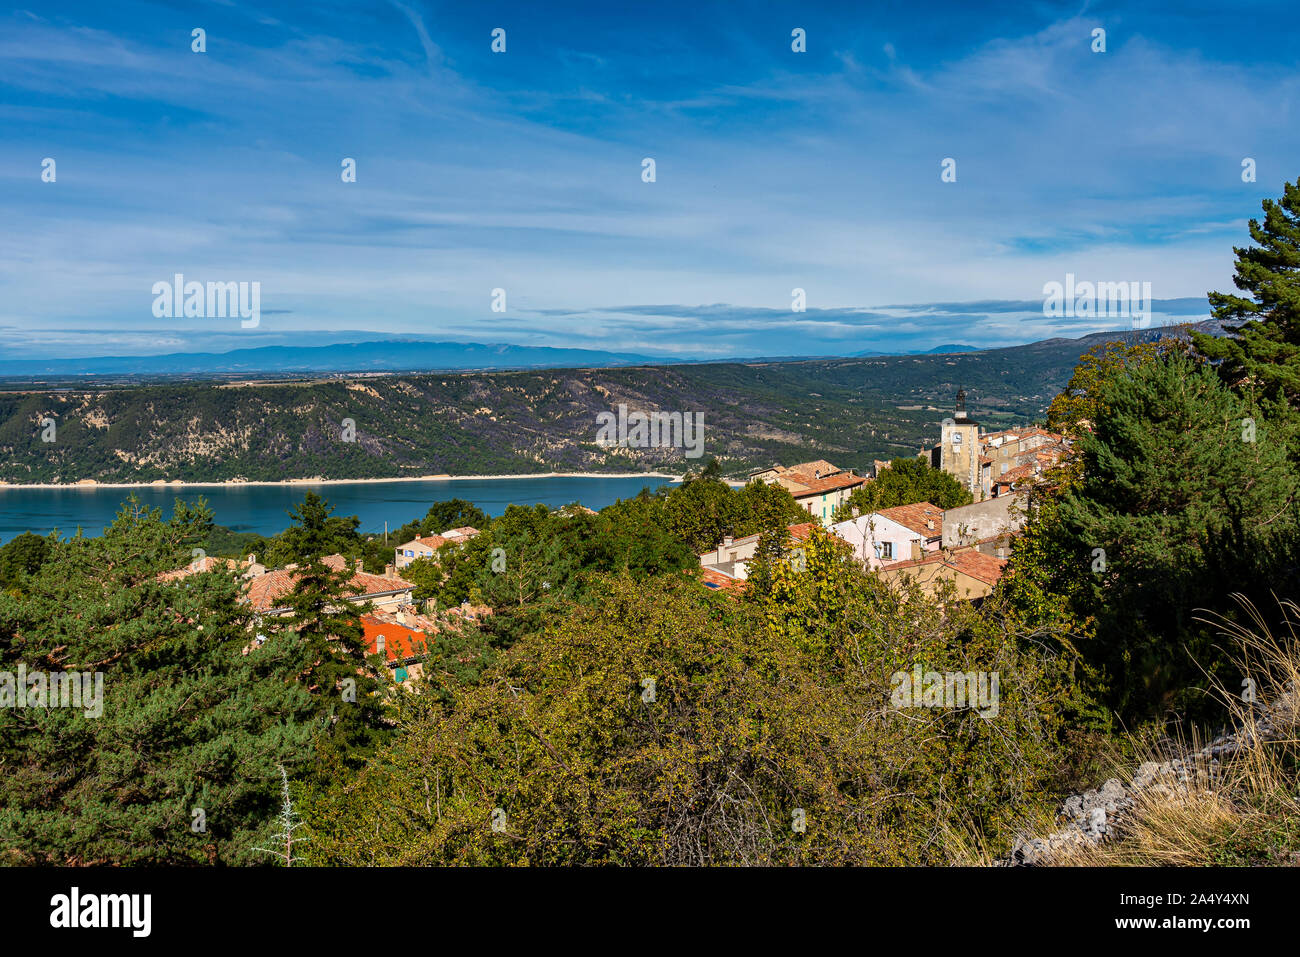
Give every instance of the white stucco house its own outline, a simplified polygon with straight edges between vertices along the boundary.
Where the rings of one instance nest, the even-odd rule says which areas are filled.
[[[919,559],[926,553],[940,550],[942,541],[943,527],[943,510],[927,501],[914,504],[885,509],[831,525],[831,531],[852,546],[855,555],[866,567],[874,569],[896,562]]]

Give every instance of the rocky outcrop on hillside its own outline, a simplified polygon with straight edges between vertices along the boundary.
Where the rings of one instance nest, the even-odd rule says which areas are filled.
[[[1253,725],[1222,734],[1202,748],[1190,750],[1166,762],[1143,762],[1126,782],[1120,778],[1111,778],[1099,787],[1066,799],[1058,815],[1064,826],[1045,837],[1019,837],[1008,858],[998,862],[1000,866],[1016,865],[1027,866],[1050,864],[1057,857],[1082,847],[1122,838],[1125,821],[1139,797],[1172,797],[1195,789],[1214,788],[1219,780],[1223,766],[1234,754],[1264,741],[1277,740],[1294,732],[1300,722],[1300,690],[1292,686],[1269,706],[1261,709]]]

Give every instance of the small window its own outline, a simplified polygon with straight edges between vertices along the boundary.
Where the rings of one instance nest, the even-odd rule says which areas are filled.
[[[885,559],[893,559],[893,542],[883,542],[880,547],[880,558]]]

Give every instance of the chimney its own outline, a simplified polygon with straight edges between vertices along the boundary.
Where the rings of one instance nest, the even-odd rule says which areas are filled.
[[[359,558],[355,560],[355,571],[360,574],[363,570],[363,559]]]
[[[396,613],[396,617],[399,623],[403,626],[409,626],[408,616],[407,616],[404,605],[399,607]]]
[[[395,572],[393,564],[390,563],[385,565],[384,572],[384,577],[390,578],[395,577]]]
[[[933,519],[928,519],[926,524],[928,530],[934,530],[935,524]]]
[[[256,553],[249,553],[247,561],[248,565],[251,566],[256,564]]]
[[[376,650],[379,655],[384,655],[385,651],[385,636],[381,634],[376,637]]]
[[[820,479],[821,477],[821,473],[820,469],[816,469],[818,470],[815,470],[815,479]]]

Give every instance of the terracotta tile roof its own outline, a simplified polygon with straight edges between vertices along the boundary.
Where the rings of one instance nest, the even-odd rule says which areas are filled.
[[[938,552],[917,560],[895,562],[884,566],[884,570],[888,571],[933,564],[943,565],[990,585],[995,585],[1000,579],[1008,563],[1007,559],[1000,559],[972,549],[959,551],[949,554]]]
[[[824,476],[828,473],[832,473],[842,471],[826,460],[813,460],[808,462],[800,463],[787,467],[784,471],[791,472],[799,472],[812,476],[819,472]]]
[[[373,615],[363,615],[361,621],[364,631],[364,643],[367,655],[378,654],[378,638],[381,634],[384,638],[384,658],[391,665],[425,654],[433,642],[431,636],[421,631],[404,626],[392,619],[383,620]]]
[[[1054,442],[1061,442],[1063,437],[1059,434],[1050,432],[1038,427],[1020,429],[1011,429],[981,434],[978,439],[982,442],[997,438],[1007,438],[1011,440],[1021,440],[1035,436],[1046,436]]]
[[[297,565],[293,565],[268,572],[249,581],[248,590],[249,601],[257,611],[266,612],[282,606],[279,600],[291,592],[298,578]],[[377,575],[362,571],[353,571],[345,591],[346,597],[361,599],[365,597],[401,591],[409,591],[415,589],[415,584],[395,576]],[[339,554],[323,557],[323,563],[337,571],[347,568],[347,561]]]
[[[922,502],[914,504],[898,506],[880,510],[876,513],[894,521],[925,538],[941,537],[943,525],[943,510],[928,502]],[[933,523],[932,528],[926,523]]]
[[[443,532],[441,537],[445,540],[454,539],[471,538],[480,534],[479,530],[473,527],[467,526],[447,530]]]
[[[193,575],[224,569],[233,572],[238,571],[242,568],[247,567],[247,562],[213,557],[206,557],[196,562],[192,562],[178,569],[161,573],[156,576],[156,580],[161,582],[183,579]]]
[[[699,573],[699,579],[704,586],[713,589],[737,593],[743,592],[747,584],[742,580],[728,576],[709,568],[700,568]]]
[[[787,471],[781,478],[793,481],[804,488],[800,490],[791,489],[791,493],[796,499],[818,494],[822,494],[841,489],[855,487],[866,483],[866,479],[846,472],[823,477],[818,479],[809,473]]]
[[[1028,463],[1010,469],[995,478],[996,484],[1005,484],[1009,485],[1020,480],[1033,477],[1038,473],[1039,467],[1037,463]]]
[[[821,526],[816,522],[807,522],[786,526],[792,540],[797,543],[806,540],[811,537],[813,528]],[[731,546],[723,545],[720,541],[719,546],[733,548],[757,542],[761,536],[761,532],[731,541]],[[697,556],[703,560],[715,554],[718,546]]]
[[[798,542],[805,541],[811,538],[813,530],[820,527],[820,523],[814,522],[806,522],[802,523],[789,525],[787,529],[793,541]]]

